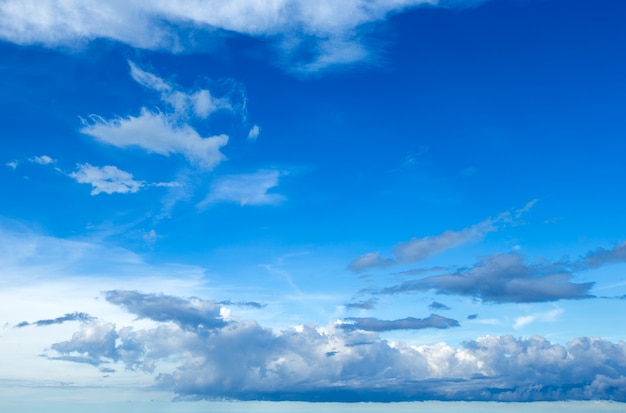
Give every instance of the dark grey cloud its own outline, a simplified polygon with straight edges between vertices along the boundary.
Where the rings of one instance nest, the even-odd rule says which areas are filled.
[[[385,320],[369,317],[364,318],[354,317],[344,318],[348,323],[339,325],[344,329],[349,330],[363,330],[367,331],[380,332],[396,330],[413,330],[430,328],[445,329],[452,327],[456,327],[460,326],[459,322],[456,320],[440,316],[432,313],[429,317],[421,319],[412,317],[408,317],[403,319],[393,320]]]
[[[526,303],[531,302],[544,302],[565,299],[579,299],[592,297],[589,292],[594,283],[574,283],[570,281],[573,275],[561,265],[551,263],[545,264],[526,264],[522,255],[516,253],[489,255],[473,267],[466,269],[462,269],[454,273],[431,276],[417,280],[407,281],[395,286],[382,289],[377,294],[393,294],[416,291],[425,291],[432,290],[441,294],[451,294],[474,297],[484,301],[501,303],[508,302]]]
[[[59,317],[52,319],[47,319],[39,320],[34,322],[30,322],[24,321],[16,325],[16,327],[20,328],[28,326],[46,326],[56,324],[61,324],[65,322],[72,321],[76,321],[85,322],[94,320],[94,318],[88,314],[80,312],[76,312],[72,313],[69,313]]]
[[[435,301],[436,302],[432,302],[429,306],[429,309],[434,310],[450,310],[450,307],[446,305]]]
[[[469,320],[473,320],[478,318],[478,314],[470,314],[472,315],[468,315],[467,318]]]
[[[227,324],[220,315],[220,306],[217,302],[195,298],[185,299],[168,295],[146,294],[135,291],[113,290],[105,293],[106,301],[123,307],[140,318],[145,318],[161,322],[170,321],[188,329],[206,328],[210,329],[223,327]]]

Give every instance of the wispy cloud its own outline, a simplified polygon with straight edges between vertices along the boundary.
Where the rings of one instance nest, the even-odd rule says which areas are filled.
[[[141,69],[134,62],[129,62],[131,77],[139,84],[158,93],[164,105],[164,111],[151,111],[144,107],[136,117],[132,115],[110,119],[94,115],[83,121],[84,125],[81,132],[103,142],[120,148],[139,147],[149,152],[167,156],[178,154],[183,156],[193,165],[203,170],[210,170],[226,159],[221,150],[229,141],[229,136],[222,134],[203,138],[189,122],[192,118],[205,119],[218,110],[227,110],[245,117],[245,99],[239,87],[234,84],[229,93],[237,96],[240,102],[236,103],[228,97],[217,98],[207,89],[198,89],[190,91]]]
[[[547,312],[534,313],[522,316],[516,318],[513,327],[516,329],[520,329],[524,327],[529,324],[539,321],[540,322],[553,322],[557,321],[559,317],[563,314],[563,310],[559,308],[556,308],[552,310]]]
[[[16,327],[20,328],[28,326],[45,326],[57,324],[61,324],[65,322],[72,321],[78,321],[82,322],[91,321],[95,318],[86,313],[78,312],[73,313],[68,313],[63,316],[52,319],[46,319],[40,320],[33,322],[28,322],[24,321],[16,325]]]
[[[211,50],[216,40],[225,33],[258,36],[272,40],[283,56],[301,71],[316,71],[333,65],[349,63],[366,59],[373,54],[365,39],[373,23],[382,21],[389,15],[419,6],[443,4],[449,6],[480,2],[477,0],[455,1],[420,0],[355,0],[311,2],[306,0],[275,0],[270,3],[247,0],[234,0],[226,3],[216,0],[197,2],[174,1],[166,2],[100,2],[93,0],[71,0],[60,2],[49,0],[4,1],[0,6],[0,38],[20,44],[42,44],[50,46],[82,44],[96,38],[105,38],[126,43],[134,47],[166,50],[177,52],[196,49]],[[304,60],[303,55],[313,56]]]
[[[397,244],[393,249],[394,259],[381,257],[378,252],[364,254],[354,260],[347,267],[354,272],[361,272],[369,269],[390,267],[396,264],[408,264],[425,260],[448,249],[456,247],[466,243],[480,241],[487,234],[498,230],[503,224],[512,222],[513,217],[518,218],[530,209],[538,201],[534,200],[526,204],[523,208],[510,212],[503,212],[494,218],[490,218],[458,231],[448,230],[438,235],[419,238],[414,238],[409,241]]]
[[[522,255],[514,253],[492,255],[484,258],[473,267],[448,274],[431,276],[417,280],[407,281],[397,285],[380,290],[377,294],[394,294],[418,291],[427,291],[432,290],[441,294],[450,294],[473,297],[490,302],[541,302],[554,301],[562,299],[579,299],[592,297],[589,292],[594,283],[574,283],[570,281],[572,274],[559,264],[548,264],[542,265],[526,264]]]
[[[217,202],[234,202],[243,205],[274,205],[279,203],[286,199],[281,194],[267,192],[278,185],[282,172],[277,170],[260,170],[254,173],[248,174],[229,175],[218,178],[212,183],[208,196],[198,205],[201,207]]]
[[[90,184],[93,188],[90,194],[95,195],[102,193],[110,194],[117,193],[133,193],[137,192],[147,184],[143,181],[138,181],[134,180],[133,175],[114,166],[95,167],[89,164],[79,164],[77,170],[68,175],[79,183]]]

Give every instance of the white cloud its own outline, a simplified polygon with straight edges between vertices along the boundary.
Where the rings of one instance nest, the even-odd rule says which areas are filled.
[[[19,163],[19,161],[10,161],[6,163],[6,166],[12,169],[16,170]]]
[[[173,154],[181,154],[193,164],[203,169],[210,170],[226,158],[220,149],[228,143],[228,136],[222,134],[206,138],[202,138],[195,129],[184,123],[180,124],[162,113],[153,113],[144,108],[138,117],[131,116],[109,120],[94,115],[88,123],[80,131],[101,141],[122,148],[137,146],[148,151],[166,156]]]
[[[78,170],[68,175],[80,183],[84,183],[92,185],[91,195],[96,195],[102,193],[112,194],[115,193],[135,193],[145,186],[145,182],[134,180],[132,174],[121,170],[114,166],[95,167],[87,163],[78,165]]]
[[[136,82],[147,88],[160,92],[161,100],[171,106],[177,116],[193,116],[204,119],[217,110],[232,110],[233,106],[228,98],[215,98],[208,89],[200,89],[192,93],[188,93],[178,86],[167,82],[155,75],[151,73],[144,71],[132,62],[129,61],[131,71],[131,75]]]
[[[273,205],[282,202],[284,199],[283,195],[267,192],[278,185],[281,172],[277,170],[261,170],[254,173],[248,174],[229,175],[217,179],[212,185],[208,196],[198,205],[201,207],[213,202],[235,202],[241,205]]]
[[[43,156],[35,156],[29,159],[30,162],[35,163],[42,165],[46,165],[50,164],[55,163],[55,160],[50,157],[46,155],[41,155]]]
[[[350,328],[340,321],[323,327],[303,324],[277,332],[253,322],[224,317],[213,302],[194,298],[190,299],[125,291],[113,291],[106,293],[117,304],[140,316],[157,322],[156,326],[146,328],[127,326],[115,327],[103,320],[89,320],[69,339],[52,345],[51,359],[72,356],[82,363],[101,364],[107,362],[117,370],[124,370],[118,365],[152,374],[159,386],[177,393],[180,397],[282,400],[286,399],[328,401],[362,400],[392,401],[413,399],[522,401],[599,398],[626,401],[626,394],[619,387],[602,385],[606,383],[618,383],[626,378],[626,344],[609,342],[598,338],[580,337],[565,345],[555,344],[542,337],[484,336],[455,347],[443,343],[411,347],[401,342],[384,340],[376,332]],[[421,320],[407,319],[390,322],[395,324],[408,322],[412,325]],[[207,319],[210,329],[201,328],[202,320]],[[388,325],[376,326],[373,330],[386,330]],[[352,319],[362,323],[371,319]]]
[[[513,326],[516,329],[520,329],[524,327],[529,324],[539,321],[540,322],[553,322],[557,321],[559,317],[563,314],[563,310],[559,308],[556,308],[550,311],[538,313],[529,314],[524,316],[517,317]]]
[[[255,124],[250,130],[248,134],[248,139],[251,141],[256,141],[258,137],[260,134],[260,128],[259,126]]]
[[[105,2],[93,0],[66,0],[62,2],[51,0],[11,0],[0,3],[0,38],[20,44],[69,45],[97,38],[107,38],[123,42],[135,47],[167,50],[175,52],[191,48],[211,49],[211,39],[198,46],[196,33],[203,32],[215,36],[220,34],[215,29],[275,39],[287,54],[293,53],[294,44],[300,44],[299,39],[312,39],[311,47],[319,55],[310,62],[303,62],[301,70],[317,70],[333,64],[353,62],[367,57],[370,53],[362,39],[366,24],[384,20],[389,14],[401,12],[406,9],[425,5],[478,3],[482,0],[449,1],[427,0],[319,0],[314,2],[307,0],[233,0],[226,2],[219,0],[189,1],[177,0],[142,2],[117,0]]]

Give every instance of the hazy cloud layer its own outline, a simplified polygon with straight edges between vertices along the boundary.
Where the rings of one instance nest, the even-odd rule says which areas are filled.
[[[570,281],[572,274],[559,265],[526,264],[522,255],[515,253],[490,255],[469,269],[462,269],[454,273],[426,277],[418,280],[407,281],[397,285],[380,290],[378,294],[394,294],[415,291],[425,291],[432,290],[441,294],[450,294],[473,297],[490,302],[538,302],[553,301],[561,299],[578,299],[591,297],[589,292],[594,283],[574,283]]]
[[[173,391],[181,398],[228,398],[248,400],[371,401],[427,400],[486,400],[519,401],[576,399],[607,399],[626,401],[626,343],[614,343],[597,338],[581,337],[564,345],[554,344],[541,337],[522,338],[485,336],[467,342],[457,348],[442,343],[428,346],[413,346],[381,339],[376,332],[392,329],[455,325],[455,321],[434,315],[422,320],[410,318],[392,321],[362,318],[349,319],[360,328],[346,328],[345,321],[324,326],[306,325],[275,332],[252,321],[221,320],[209,334],[206,330],[192,328],[200,319],[204,322],[219,319],[213,302],[124,291],[107,292],[108,301],[124,306],[135,314],[157,321],[169,321],[150,328],[119,327],[101,320],[86,321],[70,340],[52,345],[51,359],[93,364],[111,373],[122,366],[152,374],[159,365],[161,373],[155,376],[156,384],[163,389]]]

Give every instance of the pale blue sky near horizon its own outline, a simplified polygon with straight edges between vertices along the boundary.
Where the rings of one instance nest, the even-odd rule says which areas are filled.
[[[28,392],[59,390],[58,407],[72,404],[65,388],[132,392],[155,387],[168,396],[158,402],[166,412],[171,399],[295,400],[304,402],[437,400],[460,401],[626,400],[626,348],[622,317],[626,307],[626,197],[623,191],[626,120],[626,3],[616,0],[389,0],[319,0],[154,2],[24,1],[0,1],[0,194],[0,380]]]

